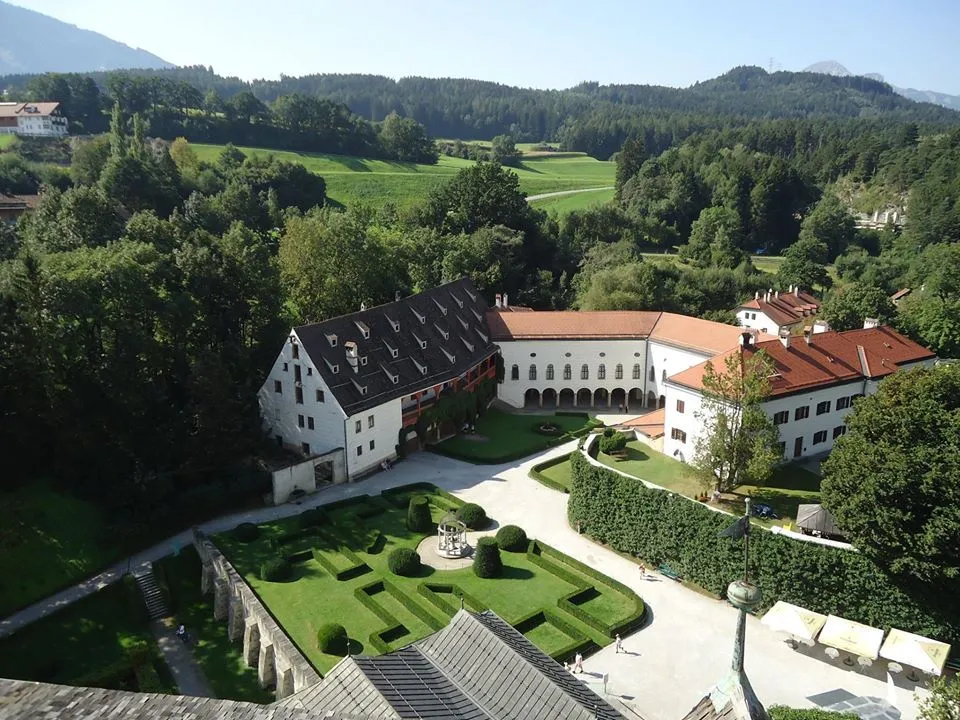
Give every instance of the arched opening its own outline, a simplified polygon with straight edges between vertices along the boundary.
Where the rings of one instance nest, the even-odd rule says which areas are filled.
[[[555,409],[558,405],[558,398],[556,390],[549,388],[542,391],[541,404],[543,408]]]
[[[664,408],[666,403],[666,400],[665,395],[660,395],[659,398],[657,406],[659,408]]]
[[[526,389],[524,396],[524,408],[540,408],[540,394],[539,390],[533,389]]]
[[[648,391],[647,398],[647,408],[655,408],[657,404],[657,398],[656,394],[652,391]]]
[[[519,367],[517,364],[513,364],[511,370],[511,380],[519,380]]]
[[[590,407],[592,402],[592,392],[588,389],[581,389],[577,391],[576,398],[576,407]]]
[[[594,407],[609,407],[609,392],[604,388],[599,388],[594,393]]]
[[[568,388],[560,390],[558,397],[558,408],[573,408],[575,405],[575,394],[573,390]]]
[[[628,410],[627,394],[625,390],[621,388],[616,388],[611,393],[611,407],[616,407],[620,412],[624,412]]]
[[[629,403],[636,407],[643,407],[643,392],[641,388],[631,388],[629,395]]]

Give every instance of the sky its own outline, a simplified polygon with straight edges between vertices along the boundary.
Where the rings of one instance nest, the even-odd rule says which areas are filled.
[[[881,73],[891,84],[960,95],[960,40],[960,3],[955,0],[751,0],[488,0],[482,3],[465,0],[287,0],[272,2],[247,0],[11,0],[15,3],[149,51],[176,65],[209,64],[220,74],[250,79],[319,73],[372,73],[396,78],[410,75],[478,78],[526,87],[563,88],[585,81],[685,86],[714,77],[738,65],[758,65],[769,69],[800,70],[820,60],[836,60],[856,74]]]

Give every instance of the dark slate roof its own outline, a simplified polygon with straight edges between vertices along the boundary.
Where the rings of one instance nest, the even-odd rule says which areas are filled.
[[[295,331],[312,362],[344,411],[350,415],[457,377],[496,352],[485,317],[487,305],[468,277],[455,281],[400,300],[317,323],[295,327]],[[347,342],[356,342],[359,358],[365,358],[366,364],[357,363],[355,372],[348,361],[345,346]]]
[[[319,683],[277,702],[278,706],[301,709],[307,711],[312,715],[321,715],[325,712],[337,712],[377,720],[400,720],[400,716],[391,706],[358,665],[357,658],[348,657],[340,661]]]
[[[320,717],[336,720],[367,720],[367,716],[359,715],[328,714],[317,709],[311,712],[276,705],[259,705],[251,703],[185,696],[151,694],[90,688],[64,686],[15,680],[0,679],[0,717],[4,720],[103,720],[121,718],[132,720],[268,720],[315,720]]]

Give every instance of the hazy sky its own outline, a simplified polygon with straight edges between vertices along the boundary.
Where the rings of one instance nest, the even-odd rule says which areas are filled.
[[[880,72],[891,84],[960,94],[960,3],[956,0],[600,0],[488,0],[482,3],[465,0],[283,0],[278,2],[242,0],[12,0],[18,4],[152,52],[173,63],[212,65],[218,73],[246,78],[337,72],[375,73],[394,77],[409,75],[471,77],[524,86],[562,88],[587,80],[685,86],[745,63],[797,71],[819,60],[837,60],[855,73]]]

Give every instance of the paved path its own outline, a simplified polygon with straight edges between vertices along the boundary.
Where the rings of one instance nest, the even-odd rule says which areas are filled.
[[[589,192],[593,192],[614,189],[614,186],[605,186],[603,187],[599,187],[578,189],[552,192],[528,196],[526,198],[527,202],[531,202],[549,198]]]
[[[567,453],[577,448],[575,440],[528,461],[501,465],[471,465],[426,452],[416,454],[387,471],[356,484],[332,486],[301,503],[240,513],[206,523],[200,527],[209,534],[225,530],[245,521],[262,522],[296,514],[308,507],[362,494],[376,494],[387,488],[415,482],[430,481],[465,500],[480,503],[499,524],[515,523],[537,538],[633,588],[648,602],[649,624],[623,641],[629,655],[616,655],[611,645],[585,661],[585,669],[597,678],[609,673],[608,691],[628,700],[646,720],[674,720],[685,715],[721,676],[730,662],[737,613],[728,605],[658,576],[641,578],[636,564],[576,533],[566,522],[567,495],[546,488],[527,476],[530,467],[545,458]],[[888,697],[889,689],[905,720],[915,720],[917,713],[912,683],[890,688],[881,673],[862,674],[825,661],[821,651],[811,656],[789,649],[781,637],[767,630],[756,618],[748,617],[746,667],[754,688],[765,705],[781,704],[801,708],[811,707],[808,696],[841,688],[857,695]],[[0,622],[1,636],[120,577],[128,564],[123,564]],[[131,558],[133,565],[165,556],[190,542],[190,533],[182,533]]]
[[[197,664],[188,646],[176,636],[176,632],[172,618],[151,622],[151,630],[175,681],[181,695],[212,698],[217,697],[210,688],[201,670]]]

